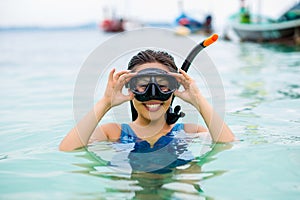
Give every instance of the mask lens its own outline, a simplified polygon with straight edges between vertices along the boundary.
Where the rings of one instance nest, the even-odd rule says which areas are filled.
[[[141,93],[145,92],[145,89],[146,91],[148,85],[149,85],[151,78],[152,77],[146,76],[141,76],[143,77],[138,77],[134,79],[136,80],[131,83],[133,83],[132,88],[134,90]]]
[[[162,92],[167,92],[172,91],[176,89],[177,83],[176,79],[174,77],[167,75],[159,76],[155,75],[157,76],[145,76],[133,77],[130,82],[130,89],[141,93],[145,92],[150,83],[153,83],[157,85],[161,91]]]
[[[173,86],[174,85],[174,81],[177,81],[174,79],[173,81],[172,77],[166,76],[157,76],[156,78],[156,82],[159,87],[162,93],[163,92],[168,92],[175,89]]]

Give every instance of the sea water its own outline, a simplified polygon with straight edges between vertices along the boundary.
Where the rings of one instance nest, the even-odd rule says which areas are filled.
[[[105,142],[93,144],[88,149],[67,153],[58,151],[59,142],[75,124],[73,109],[73,97],[77,77],[84,62],[93,50],[113,36],[96,30],[42,31],[0,31],[0,78],[1,82],[0,117],[0,199],[230,199],[298,199],[300,195],[300,137],[299,133],[300,121],[300,48],[281,45],[242,43],[221,40],[205,50],[214,63],[221,78],[224,89],[226,104],[225,120],[237,137],[237,141],[230,144],[211,145],[207,138],[194,138],[188,148],[195,154],[195,160],[178,168],[173,172],[160,174],[142,173],[132,173],[124,158],[128,146],[115,146],[111,143]],[[113,161],[123,167],[117,169],[108,164]],[[202,41],[202,36],[196,35],[190,37],[196,41]],[[109,122],[112,118],[106,117],[103,122]],[[95,94],[95,100],[101,97]],[[123,117],[124,122],[130,119]]]

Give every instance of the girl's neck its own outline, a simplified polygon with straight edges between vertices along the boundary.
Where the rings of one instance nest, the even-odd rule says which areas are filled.
[[[156,120],[148,120],[142,119],[138,117],[132,124],[132,128],[135,129],[135,132],[140,134],[138,135],[141,137],[145,137],[143,138],[152,137],[156,135],[160,135],[169,132],[171,128],[171,126],[167,124],[164,118],[163,118]]]
[[[138,117],[133,123],[136,125],[144,127],[147,126],[147,127],[152,126],[161,126],[165,124],[166,124],[166,122],[164,118],[162,117],[156,120],[151,120],[138,116]]]

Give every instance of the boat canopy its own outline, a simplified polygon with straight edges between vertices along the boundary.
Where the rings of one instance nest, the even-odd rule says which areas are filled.
[[[292,7],[285,12],[284,14],[279,17],[278,21],[288,21],[298,19],[300,19],[300,3],[298,3]]]

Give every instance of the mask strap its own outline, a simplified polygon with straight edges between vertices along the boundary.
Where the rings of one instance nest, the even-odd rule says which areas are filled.
[[[137,119],[138,115],[138,114],[133,104],[133,103],[132,99],[130,102],[132,117],[132,121],[135,121]]]

